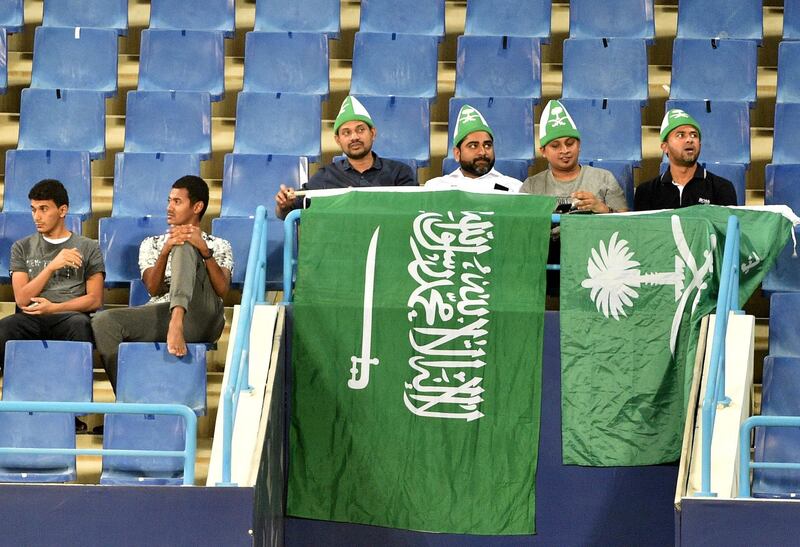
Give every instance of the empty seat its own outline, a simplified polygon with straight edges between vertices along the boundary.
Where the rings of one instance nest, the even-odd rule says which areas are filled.
[[[30,212],[2,212],[0,215],[0,282],[8,283],[10,279],[9,266],[10,268],[10,253],[11,247],[15,241],[37,232]],[[80,235],[81,231],[81,220],[79,216],[68,214],[65,220],[67,229]]]
[[[6,346],[5,365],[3,383],[3,401],[14,401],[88,402],[92,400],[92,344],[88,342],[46,341],[9,341]],[[75,448],[75,423],[73,414],[2,412],[0,416],[0,446],[27,448]],[[7,482],[65,482],[76,479],[75,455],[35,454],[0,454],[0,480]]]
[[[765,194],[764,201],[765,205],[787,205],[795,211],[800,210],[800,164],[768,164],[765,169]]]
[[[464,98],[453,98],[449,101],[448,155],[452,156],[453,141],[455,126],[460,109],[464,104],[468,104],[475,108],[483,115],[494,134],[495,155],[497,159],[516,159],[531,162],[533,158],[534,128],[533,113],[533,103],[531,99],[509,97],[487,98],[480,97]]]
[[[777,103],[775,111],[772,163],[777,164],[791,164],[800,163],[800,149],[797,145],[800,137],[800,103]]]
[[[762,284],[762,289],[765,293],[782,292],[800,292],[800,257],[795,254],[793,242],[789,241],[786,246],[779,255],[774,266],[767,274],[764,278]],[[794,227],[795,239],[800,239],[800,227]]]
[[[666,104],[666,109],[680,108],[690,114],[700,125],[702,132],[702,146],[701,159],[706,162],[733,163],[739,163],[747,166],[750,162],[750,142],[749,109],[747,103],[735,101],[669,100]]]
[[[297,0],[290,2],[282,0],[256,0],[256,6],[254,30],[271,32],[286,31],[294,31],[324,33],[330,38],[338,38],[340,27],[340,0]]]
[[[746,101],[752,109],[756,100],[757,49],[756,42],[744,40],[683,39],[675,39],[673,49],[670,99],[694,99],[723,101]]]
[[[540,43],[538,39],[526,37],[488,36],[459,36],[456,64],[456,97],[482,96],[487,97],[524,97],[534,99],[537,103],[541,95]]]
[[[779,292],[771,295],[769,307],[769,356],[791,356],[800,357],[800,326],[796,320],[800,304],[800,293]]]
[[[161,29],[216,31],[222,32],[225,37],[232,38],[235,28],[235,17],[234,0],[150,0],[150,29]]]
[[[54,27],[87,27],[113,29],[120,35],[127,35],[128,19],[128,0],[45,0],[43,11],[43,25]]]
[[[641,144],[641,111],[639,101],[611,100],[565,99],[561,101],[569,113],[581,134],[581,144],[580,157],[582,161],[608,160],[632,162],[637,167],[642,159]]]
[[[562,97],[593,99],[602,98],[636,100],[643,106],[648,102],[648,62],[645,41],[640,39],[613,38],[609,39],[592,38],[590,39],[568,39],[564,41],[563,52],[563,78]]]
[[[536,38],[545,43],[549,42],[551,27],[551,0],[467,0],[465,35],[514,36],[523,36]]]
[[[127,97],[127,103],[125,125],[125,152],[166,152],[195,154],[206,160],[211,154],[211,107],[208,93],[180,91],[129,91]]]
[[[293,32],[251,32],[246,34],[245,45],[245,61],[243,91],[278,93],[283,92],[314,94],[327,98],[329,91],[329,68],[328,41],[324,34]]]
[[[654,0],[605,0],[601,2],[594,0],[571,0],[569,7],[569,25],[571,38],[632,38],[643,39],[652,44],[655,38],[654,13]]]
[[[18,149],[63,150],[81,150],[89,152],[92,159],[103,157],[105,152],[105,101],[102,93],[82,90],[27,89],[22,89],[21,98]]]
[[[362,0],[360,4],[360,21],[359,30],[366,32],[402,33],[434,36],[440,40],[444,37],[445,29],[445,0]]]
[[[238,94],[234,147],[234,153],[295,155],[308,157],[310,161],[317,161],[321,152],[321,98],[317,95],[282,93],[259,93],[242,91]]]
[[[590,166],[608,170],[612,173],[622,189],[625,196],[628,208],[632,210],[634,201],[634,176],[633,172],[634,166],[634,162],[622,161],[617,161],[591,160],[587,162]]]
[[[236,266],[231,282],[238,287],[242,286],[245,278],[253,227],[255,219],[248,217],[220,217],[212,220],[212,231],[213,235],[224,238],[231,243]],[[266,285],[269,290],[278,290],[282,289],[284,237],[283,221],[272,216],[267,218]]]
[[[106,268],[105,284],[110,287],[124,285],[128,285],[132,279],[140,278],[140,273],[138,264],[139,248],[141,243],[145,237],[163,234],[167,229],[166,217],[108,217],[99,219],[99,244]]]
[[[783,21],[783,40],[800,40],[800,0],[784,0]]]
[[[297,188],[307,180],[307,167],[304,161],[296,156],[264,155],[255,154],[226,154],[224,160],[221,206],[221,216],[254,216],[257,205],[271,203],[281,184]],[[244,274],[244,268],[239,267],[235,260],[237,273]]]
[[[7,34],[20,32],[24,26],[24,0],[0,0],[0,28],[3,28]]]
[[[435,98],[437,90],[438,52],[438,43],[436,38],[429,36],[389,33],[377,33],[357,32],[355,36],[350,94],[357,95],[399,96]]]
[[[745,205],[746,201],[746,176],[747,166],[743,164],[731,163],[708,162],[702,161],[703,165],[711,172],[728,180],[732,183],[736,192],[737,201],[737,205]]]
[[[71,151],[26,150],[7,150],[6,155],[6,168],[3,210],[30,213],[30,201],[27,196],[31,188],[39,181],[45,179],[56,179],[63,183],[68,193],[70,203],[69,208],[70,213],[79,216],[83,221],[91,215],[91,168],[89,152]]]
[[[796,103],[800,102],[800,42],[790,41],[784,41],[778,45],[778,65],[777,82],[776,101],[780,103],[784,102],[791,103]]]
[[[495,160],[494,169],[504,175],[523,181],[528,177],[529,165],[527,161],[523,160]],[[442,174],[446,175],[460,167],[453,157],[447,157],[443,159],[442,170]]]
[[[423,98],[403,97],[382,97],[356,96],[370,114],[378,133],[373,145],[373,150],[380,156],[391,158],[398,158],[414,160],[418,166],[427,166],[430,158],[430,105],[427,99]]]
[[[184,175],[200,175],[200,161],[198,156],[187,154],[153,153],[116,153],[115,160],[112,216],[161,216],[165,214],[167,200],[172,184]]]
[[[762,0],[727,0],[723,2],[716,0],[681,0],[678,7],[677,38],[709,38],[753,40],[760,43],[763,36],[763,23]]]

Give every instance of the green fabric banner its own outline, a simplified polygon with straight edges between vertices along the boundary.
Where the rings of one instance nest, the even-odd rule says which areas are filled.
[[[728,216],[738,215],[741,233],[740,254],[740,305],[744,304],[772,265],[789,237],[791,223],[778,214],[708,206],[698,206],[660,213],[634,216],[562,217],[561,296],[562,418],[563,462],[569,464],[600,466],[650,465],[678,460],[701,317],[715,310]]]
[[[539,430],[545,263],[554,199],[524,195],[498,195],[445,192],[355,192],[319,199],[302,216],[300,250],[294,309],[292,417],[290,427],[288,513],[292,516],[440,532],[475,534],[529,534],[534,532],[535,478]]]

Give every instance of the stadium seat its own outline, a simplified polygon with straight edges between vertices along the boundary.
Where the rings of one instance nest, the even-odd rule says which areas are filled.
[[[800,164],[768,164],[765,169],[765,192],[764,201],[765,205],[787,205],[794,211],[800,211]]]
[[[632,162],[633,166],[638,166],[642,159],[641,144],[641,114],[640,101],[613,100],[565,99],[560,101],[568,111],[581,134],[581,144],[580,157],[582,161],[608,160]]]
[[[770,294],[774,292],[800,292],[800,256],[794,255],[794,246],[791,239],[779,255],[773,268],[767,273],[762,282],[762,289],[764,293]],[[795,238],[800,240],[800,227],[795,227]]]
[[[126,35],[128,26],[128,0],[45,0],[43,11],[43,25],[54,27],[83,27],[114,29],[120,35]]]
[[[256,7],[254,31],[275,32],[290,31],[324,33],[330,38],[334,39],[338,38],[340,29],[340,0],[297,0],[289,2],[282,0],[256,0]]]
[[[106,266],[106,274],[105,283],[106,287],[126,286],[134,279],[139,278],[141,273],[138,266],[139,247],[144,238],[150,236],[164,234],[167,229],[166,217],[148,217],[109,217],[100,219],[98,228],[100,249]]]
[[[5,28],[0,28],[0,94],[4,94],[7,90],[8,86],[8,51],[7,32]]]
[[[150,0],[150,29],[159,29],[193,30],[222,32],[226,38],[232,38],[235,30],[235,17],[234,0]]]
[[[35,340],[31,341],[9,341],[6,346],[5,365],[3,383],[3,401],[33,401],[88,402],[92,400],[92,344],[87,342],[49,341]],[[73,414],[6,412],[0,414],[0,446],[52,448],[75,448],[75,423]],[[0,458],[0,482],[66,482],[76,479],[76,456],[44,454],[2,454]]]
[[[33,61],[31,77],[31,87],[42,89],[76,89],[97,91],[108,97],[115,95],[117,90],[117,34],[111,29],[46,27],[38,27],[35,32]]]
[[[562,97],[567,98],[594,99],[616,99],[637,100],[643,107],[648,101],[648,61],[645,41],[641,39],[613,38],[592,38],[590,39],[568,39],[563,42],[563,78]]]
[[[779,103],[800,103],[800,42],[792,41],[784,41],[779,44],[778,49],[777,82],[776,101]]]
[[[381,156],[391,158],[400,158],[414,160],[418,166],[427,166],[430,158],[430,104],[427,99],[410,97],[390,97],[356,96],[372,117],[377,129],[377,136],[373,145],[374,151]]]
[[[733,163],[706,162],[702,160],[704,167],[713,173],[726,179],[732,182],[737,195],[737,205],[745,205],[746,201],[746,176],[747,166],[743,164]]]
[[[213,31],[192,31],[165,29],[144,29],[141,34],[141,44],[138,89],[143,91],[172,90],[209,93],[212,101],[220,101],[224,94],[224,39],[221,33]]]
[[[132,307],[144,305],[149,301],[151,297],[141,278],[130,280],[129,297],[129,306]]]
[[[181,177],[187,175],[200,175],[200,161],[197,156],[188,154],[154,153],[126,153],[116,153],[115,161],[112,216],[121,216],[138,217],[151,215],[160,216],[165,214],[167,200],[172,184]]]
[[[70,202],[69,207],[70,214],[78,215],[84,221],[92,214],[91,199],[91,167],[89,153],[78,151],[18,150],[7,150],[6,155],[6,167],[3,210],[7,212],[12,211],[30,213],[30,201],[27,196],[33,185],[44,179],[56,179],[63,183],[67,190]]]
[[[791,40],[800,40],[800,0],[784,0],[783,19],[783,32],[782,36],[784,41]]]
[[[9,266],[10,268],[10,255],[11,247],[15,241],[37,232],[30,212],[2,212],[0,215],[0,283],[8,283],[10,279]],[[79,216],[68,214],[65,220],[67,229],[78,234],[81,234],[81,220]]]
[[[72,90],[35,89],[27,88],[22,90],[21,97],[18,149],[58,150],[84,150],[89,152],[92,159],[103,158],[105,151],[105,100],[102,93],[92,91]]]
[[[800,293],[779,292],[771,295],[769,306],[769,356],[789,356],[800,357],[800,328],[796,319],[800,304]]]
[[[256,92],[278,93],[282,92],[316,94],[327,100],[329,90],[329,66],[328,41],[325,35],[317,33],[285,32],[248,32],[245,41],[245,55],[243,91]]]
[[[434,36],[441,42],[445,33],[445,0],[362,0],[360,4],[360,21],[359,30],[365,32],[401,33]]]
[[[250,217],[219,217],[212,220],[212,234],[230,241],[232,247],[235,266],[232,279],[232,285],[239,287],[243,285],[247,267],[254,220]],[[268,290],[281,290],[283,281],[283,260],[284,238],[283,221],[270,215],[267,219],[267,257],[266,284]]]
[[[533,111],[533,103],[531,99],[506,97],[492,98],[475,97],[469,98],[454,98],[449,100],[448,155],[452,157],[453,140],[455,125],[460,109],[465,103],[474,107],[482,114],[493,131],[495,148],[496,159],[510,159],[525,160],[530,163],[533,159],[534,132]]]
[[[304,160],[296,156],[263,155],[255,154],[226,154],[224,160],[221,205],[221,216],[254,216],[257,204],[269,204],[273,199],[281,184],[298,189],[307,179],[307,168]],[[237,270],[241,271],[237,264]]]
[[[634,38],[646,40],[648,44],[653,44],[655,37],[654,12],[654,0],[605,0],[601,2],[594,0],[571,0],[569,7],[569,18],[570,38]]]
[[[458,41],[456,65],[456,82],[455,97],[483,96],[488,97],[523,97],[533,99],[537,103],[541,96],[540,44],[538,39],[526,37],[490,36],[459,36]]]
[[[237,114],[233,153],[295,155],[308,157],[310,161],[317,161],[321,152],[321,98],[317,95],[282,93],[259,93],[243,91],[239,93],[237,103]]]
[[[551,28],[551,0],[467,0],[465,35],[506,36],[520,36],[536,38],[543,43],[549,43]]]
[[[0,28],[4,29],[6,33],[10,34],[20,32],[24,26],[24,0],[0,0]]]
[[[350,94],[356,95],[398,96],[435,98],[437,91],[438,51],[438,43],[435,37],[418,35],[357,32],[355,36]]]
[[[800,163],[800,149],[797,145],[800,134],[800,103],[777,103],[775,111],[772,164],[793,164]]]
[[[591,166],[607,170],[612,173],[622,189],[629,209],[633,211],[634,189],[634,176],[633,172],[634,166],[634,162],[622,161],[617,161],[591,160],[585,163]]]
[[[708,162],[731,163],[738,163],[749,167],[750,159],[750,136],[749,109],[747,103],[731,101],[672,100],[666,102],[666,109],[679,108],[684,110],[696,119],[702,129],[702,160]]]
[[[524,182],[528,176],[529,166],[528,162],[524,160],[495,160],[494,169],[505,175]],[[452,172],[460,166],[458,164],[453,157],[447,157],[443,159],[442,170],[442,174],[446,175]]]
[[[125,152],[166,152],[196,154],[203,160],[209,159],[211,151],[211,107],[208,93],[180,91],[129,91],[127,97],[127,103],[125,125]]]
[[[760,43],[763,36],[763,23],[762,0],[728,0],[721,2],[714,0],[681,0],[678,7],[677,38],[709,38],[753,40]]]
[[[746,40],[675,39],[673,46],[672,69],[670,99],[692,99],[724,101],[746,101],[751,107],[755,106],[756,96],[757,46],[755,42]]]

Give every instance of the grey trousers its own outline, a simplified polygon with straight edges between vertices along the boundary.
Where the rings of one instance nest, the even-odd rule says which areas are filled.
[[[172,307],[180,306],[187,310],[184,319],[184,335],[186,342],[215,342],[221,334],[224,327],[224,308],[220,299],[213,290],[205,265],[196,248],[188,244],[173,247],[171,251],[171,267],[170,302],[147,304],[142,306],[107,310],[96,313],[92,320],[92,327],[97,349],[112,386],[116,389],[118,348],[121,342],[166,342]]]

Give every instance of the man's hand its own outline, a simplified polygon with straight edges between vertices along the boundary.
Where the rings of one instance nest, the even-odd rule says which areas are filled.
[[[76,247],[68,249],[66,248],[61,250],[51,262],[47,266],[53,273],[58,270],[64,268],[79,268],[82,264],[82,256]]]
[[[591,211],[597,213],[606,213],[610,212],[610,208],[600,199],[599,199],[591,192],[580,190],[571,194],[575,206],[578,210],[585,211]]]
[[[32,297],[30,305],[19,308],[25,313],[31,315],[44,315],[58,312],[58,304],[50,302],[48,299],[41,297]]]
[[[278,192],[275,196],[276,206],[276,215],[280,218],[284,218],[294,207],[294,203],[296,198],[294,188],[289,188],[282,184],[281,184]]]
[[[195,247],[205,254],[208,252],[208,248],[202,237],[202,231],[200,227],[192,225],[176,225],[170,227],[169,232],[170,235],[166,243],[170,248],[176,245],[180,245],[188,243]]]

